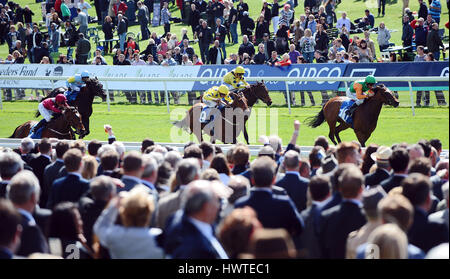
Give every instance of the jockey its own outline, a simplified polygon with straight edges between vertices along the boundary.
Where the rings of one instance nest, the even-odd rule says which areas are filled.
[[[38,105],[38,109],[43,118],[38,124],[34,126],[31,132],[34,133],[40,129],[40,128],[45,126],[48,122],[50,122],[54,113],[62,113],[62,109],[68,107],[67,100],[67,99],[64,94],[59,94],[55,97],[46,99],[43,101]]]
[[[345,95],[356,102],[348,109],[346,113],[351,116],[358,106],[363,103],[365,99],[373,95],[375,93],[371,90],[376,82],[376,78],[372,75],[368,75],[365,79],[366,80],[361,80],[353,82],[348,89]],[[369,94],[364,94],[366,92]]]
[[[223,79],[223,82],[229,85],[229,89],[232,90],[244,88],[251,86],[245,81],[244,77],[245,71],[243,67],[239,65],[236,69],[232,70],[225,75]]]
[[[69,78],[66,82],[66,86],[68,87],[68,91],[65,94],[67,98],[69,103],[74,102],[76,98],[81,89],[81,88],[85,86],[85,82],[88,80],[89,76],[89,72],[85,70],[81,74],[77,74],[74,76]]]
[[[209,118],[211,108],[219,108],[221,111],[227,104],[231,104],[233,101],[229,95],[229,88],[223,84],[218,87],[214,86],[205,92],[203,96],[203,102],[206,106],[202,111],[200,115],[200,123],[206,123],[211,122],[207,125],[211,135],[215,134],[214,133],[214,114],[210,120],[210,116]]]

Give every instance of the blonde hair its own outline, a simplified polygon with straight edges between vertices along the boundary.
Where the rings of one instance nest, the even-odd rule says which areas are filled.
[[[367,248],[365,252],[365,258],[370,258],[379,256],[379,259],[408,259],[408,240],[406,235],[397,225],[393,224],[384,224],[375,229],[369,236]],[[369,253],[372,248],[376,248],[375,253],[379,252],[378,255]]]
[[[81,173],[83,178],[90,180],[91,179],[95,177],[97,173],[98,163],[95,157],[94,157],[90,155],[84,155],[82,159],[83,165]]]
[[[141,185],[138,185],[128,192],[128,193],[123,199],[119,208],[119,212],[123,226],[128,227],[147,227],[150,222],[150,218],[154,211],[155,207],[154,203],[153,198],[149,193],[146,187]]]
[[[304,35],[304,36],[309,37],[313,36],[312,35],[312,33],[311,29],[307,28],[306,30],[305,28]]]

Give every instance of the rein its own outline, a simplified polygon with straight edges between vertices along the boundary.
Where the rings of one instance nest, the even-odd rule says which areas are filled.
[[[64,133],[59,132],[51,128],[49,128],[47,129],[57,134],[63,136],[68,135],[72,134],[71,133],[70,129],[68,132]]]

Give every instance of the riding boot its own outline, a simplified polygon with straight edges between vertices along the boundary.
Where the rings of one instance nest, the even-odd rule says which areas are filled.
[[[352,116],[354,112],[358,106],[355,102],[347,111],[346,114],[350,116]]]
[[[45,119],[42,119],[39,123],[32,128],[31,132],[33,133],[37,132],[40,128],[45,126],[47,122]]]

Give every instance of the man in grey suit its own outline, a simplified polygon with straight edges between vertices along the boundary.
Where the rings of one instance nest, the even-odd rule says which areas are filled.
[[[141,179],[143,171],[143,165],[142,156],[139,152],[135,151],[131,151],[124,157],[123,164],[123,169],[124,173],[121,179],[125,186],[122,188],[118,189],[118,191],[128,191],[138,184],[141,184]]]
[[[181,208],[181,201],[182,195],[187,184],[193,181],[198,179],[200,174],[200,168],[199,161],[194,158],[188,158],[180,161],[176,173],[176,180],[178,185],[178,189],[174,192],[162,197],[161,198],[158,203],[158,210],[156,220],[156,226],[160,228],[164,228],[166,224],[168,218],[174,213]]]
[[[56,23],[52,23],[51,25],[50,36],[50,52],[58,52],[58,51],[60,44],[60,32],[58,28]]]

